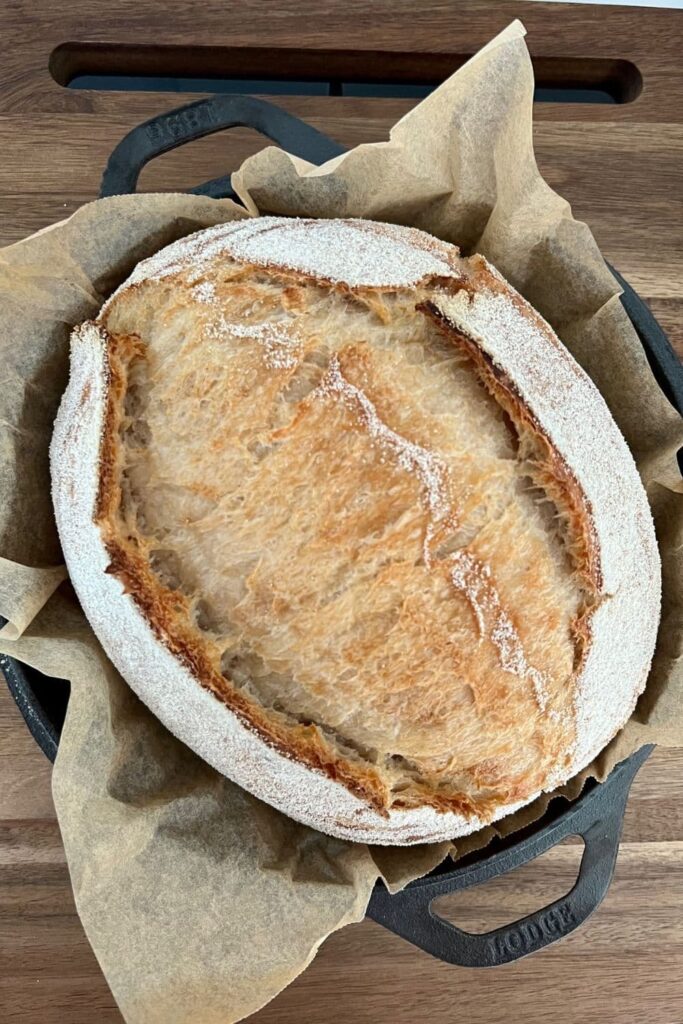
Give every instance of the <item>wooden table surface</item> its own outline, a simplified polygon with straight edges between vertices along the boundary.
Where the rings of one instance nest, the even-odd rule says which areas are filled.
[[[354,79],[431,80],[453,69],[516,16],[525,22],[538,77],[549,84],[606,83],[625,99],[642,89],[633,101],[616,104],[546,103],[535,107],[535,145],[542,173],[592,228],[605,254],[647,301],[683,355],[683,266],[681,162],[683,151],[683,12],[470,0],[415,4],[413,0],[274,2],[207,0],[200,6],[177,0],[154,5],[150,0],[75,0],[64,6],[39,0],[0,0],[0,245],[9,243],[63,217],[97,195],[102,169],[113,146],[134,124],[197,95],[68,89],[64,84],[75,73],[226,74]],[[657,751],[642,769],[632,791],[615,879],[602,908],[577,932],[559,944],[516,964],[483,973],[441,964],[368,920],[332,936],[304,975],[252,1020],[264,1024],[418,1024],[497,1024],[502,1021],[559,1019],[568,1024],[683,1024],[683,751]],[[7,692],[0,685],[0,1023],[5,1024],[119,1024],[122,1020],[83,933],[75,910],[50,792],[50,767],[30,737]],[[574,878],[582,847],[569,842],[497,882],[449,898],[443,910],[465,928],[486,930],[520,916],[567,891]],[[348,146],[382,139],[414,100],[341,96],[278,96],[274,100]],[[140,186],[147,190],[179,190],[229,171],[263,144],[257,134],[242,128],[157,159],[144,170]]]

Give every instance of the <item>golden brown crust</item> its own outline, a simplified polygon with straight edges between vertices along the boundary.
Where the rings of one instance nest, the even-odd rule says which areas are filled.
[[[145,616],[159,639],[187,666],[203,687],[215,695],[270,746],[339,782],[384,815],[388,807],[403,808],[429,806],[441,811],[453,811],[467,817],[491,817],[496,807],[523,799],[542,786],[543,771],[528,772],[524,779],[502,778],[496,762],[474,764],[466,775],[475,792],[436,789],[414,778],[406,791],[391,797],[385,780],[375,766],[340,754],[316,724],[285,723],[234,688],[221,672],[215,653],[192,625],[188,602],[182,594],[165,587],[150,569],[147,553],[135,548],[133,538],[121,539],[115,517],[121,497],[115,469],[121,465],[120,438],[121,405],[126,389],[126,368],[133,360],[144,357],[144,346],[136,336],[111,334],[108,354],[111,383],[102,458],[102,474],[96,515],[111,559],[110,572],[117,576]],[[474,342],[448,327],[433,306],[428,303],[417,307],[437,323],[470,356],[482,381],[519,427],[526,417],[529,427],[546,446],[554,472],[551,479],[562,487],[562,495],[580,501],[580,492],[572,492],[570,475],[522,402],[502,374],[496,374],[485,354]],[[366,304],[380,320],[386,321],[381,289],[350,289],[337,285],[337,289]],[[311,275],[294,273],[287,275],[293,282],[284,289],[286,304],[294,309],[301,305],[301,285],[322,283]],[[558,755],[563,743],[559,732],[555,745]],[[577,515],[575,523],[583,525],[586,520]],[[245,267],[243,277],[255,268]]]
[[[222,227],[171,247],[140,267],[93,324],[75,333],[71,383],[55,431],[52,456],[55,505],[70,572],[94,628],[125,678],[170,729],[219,770],[297,819],[348,838],[407,843],[465,834],[576,772],[617,729],[644,674],[649,644],[626,638],[629,662],[609,645],[614,632],[643,612],[631,551],[641,542],[653,587],[657,569],[641,524],[626,552],[613,533],[613,500],[600,451],[604,437],[627,482],[618,509],[633,507],[639,525],[645,516],[627,453],[603,403],[542,319],[480,258],[461,261],[456,250],[417,232],[360,223],[267,220]],[[77,487],[79,459],[91,483]],[[648,623],[656,594],[647,592]],[[620,696],[606,707],[604,692]]]
[[[568,727],[561,715],[546,724],[537,765],[527,765],[522,775],[501,768],[505,762],[495,758],[479,760],[463,769],[463,788],[438,785],[439,772],[427,780],[413,775],[395,794],[389,791],[386,775],[363,756],[352,758],[337,748],[338,734],[326,735],[316,722],[295,722],[264,707],[234,686],[221,669],[219,654],[209,639],[194,627],[189,600],[180,592],[167,588],[150,568],[148,548],[135,532],[123,538],[117,516],[122,497],[118,480],[122,464],[120,428],[127,368],[134,360],[144,358],[145,345],[135,335],[111,333],[109,359],[111,381],[97,518],[111,559],[110,571],[120,579],[158,636],[201,683],[272,747],[341,783],[384,815],[388,809],[427,806],[472,817],[490,818],[497,807],[527,798],[543,786],[549,760],[561,761],[568,748]],[[580,485],[523,399],[510,376],[495,365],[475,339],[452,327],[431,301],[415,306],[467,357],[481,382],[512,422],[517,439],[528,444],[533,453],[535,481],[563,512],[572,550],[574,568],[585,589],[585,601],[572,620],[576,666],[584,665],[590,643],[590,612],[601,583],[599,556],[589,505]],[[302,271],[280,272],[283,308],[298,314],[305,310],[309,286],[348,296],[349,301],[363,303],[379,322],[390,325],[391,317],[385,299],[393,289],[353,287]],[[339,367],[346,385],[373,393],[377,411],[383,419],[389,412],[376,388],[374,357],[362,343],[339,349]],[[517,306],[516,295],[475,258],[460,275],[439,282],[445,290],[502,292]],[[231,293],[248,301],[254,297],[251,279],[263,269],[248,265],[230,269]],[[281,442],[295,435],[312,412],[312,395],[300,402],[288,426],[271,432],[271,441]],[[502,690],[498,699],[494,680],[475,699],[483,711],[506,699]],[[444,520],[431,540],[434,548],[457,526],[453,517]],[[211,485],[199,481],[193,485],[193,493],[214,497]],[[447,559],[437,568],[448,587],[450,564]],[[493,590],[486,599],[491,607],[499,599]],[[220,452],[224,442],[217,438],[210,446]],[[524,306],[523,315],[543,322]],[[501,718],[501,728],[510,729],[509,721]],[[133,284],[130,291],[144,289],[145,285]],[[111,319],[110,307],[104,324]]]

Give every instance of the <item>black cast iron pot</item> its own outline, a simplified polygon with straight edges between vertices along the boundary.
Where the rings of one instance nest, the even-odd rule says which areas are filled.
[[[473,967],[491,967],[512,961],[544,947],[573,931],[596,909],[607,892],[615,866],[626,803],[633,778],[653,748],[647,745],[616,766],[602,785],[590,779],[579,798],[572,802],[560,797],[552,801],[540,821],[456,862],[445,861],[430,873],[392,896],[381,882],[376,885],[368,907],[368,915],[392,931],[446,962]],[[101,196],[134,193],[141,168],[154,157],[203,136],[234,126],[251,127],[288,151],[318,165],[344,152],[344,148],[303,122],[270,103],[250,97],[221,95],[172,110],[144,123],[129,133],[113,151],[102,179]],[[583,836],[585,847],[576,883],[564,897],[522,919],[485,934],[467,933],[435,914],[431,904],[439,896],[486,882],[530,861],[571,835]],[[48,678],[11,658],[0,656],[0,667],[30,731],[47,756],[54,761],[68,700],[68,683]],[[642,343],[656,379],[670,402],[683,414],[683,370],[664,333],[644,303],[617,272],[610,267],[623,290],[622,302]],[[189,189],[190,193],[237,200],[228,175]]]

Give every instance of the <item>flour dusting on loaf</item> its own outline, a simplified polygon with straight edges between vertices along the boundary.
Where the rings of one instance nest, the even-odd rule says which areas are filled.
[[[458,253],[456,248],[415,229],[365,220],[318,220],[294,218],[261,217],[214,226],[177,241],[156,255],[140,263],[123,287],[143,281],[172,275],[192,264],[197,272],[224,254],[250,265],[286,268],[351,287],[408,287],[429,276],[453,276]]]
[[[544,321],[481,257],[462,258],[455,247],[413,229],[358,220],[326,221],[267,217],[228,223],[187,237],[141,263],[104,306],[98,320],[73,332],[71,378],[55,427],[51,456],[56,519],[74,586],[103,646],[128,682],[166,725],[214,767],[287,814],[336,836],[372,842],[407,844],[462,836],[513,811],[584,767],[624,724],[647,678],[659,618],[659,563],[649,509],[633,460],[602,398]]]
[[[502,609],[499,596],[491,581],[491,571],[489,565],[479,563],[465,550],[454,553],[451,557],[450,579],[455,587],[466,595],[476,616],[480,636],[489,636],[499,653],[501,666],[505,671],[530,680],[534,688],[535,697],[541,712],[545,712],[548,700],[544,675],[528,663],[518,634],[508,614]]]

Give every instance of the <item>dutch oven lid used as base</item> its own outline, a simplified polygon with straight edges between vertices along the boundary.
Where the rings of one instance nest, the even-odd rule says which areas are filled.
[[[563,798],[552,800],[541,820],[505,839],[498,839],[453,865],[448,859],[428,875],[409,884],[405,889],[391,896],[382,882],[376,885],[368,907],[367,915],[422,949],[447,962],[472,967],[498,966],[539,950],[574,930],[598,907],[608,889],[615,866],[626,803],[633,778],[653,748],[647,745],[616,767],[602,785],[590,779],[580,797],[571,804]],[[288,151],[318,165],[346,150],[302,121],[271,104],[251,97],[221,95],[166,112],[136,127],[114,149],[102,179],[101,197],[134,192],[142,167],[154,157],[196,139],[229,127],[244,126],[253,128]],[[576,883],[565,897],[515,922],[484,934],[467,933],[437,915],[431,906],[437,897],[484,883],[538,857],[571,834],[583,837],[585,847]],[[51,679],[13,659],[0,655],[0,669],[31,732],[46,755],[54,762],[69,695],[69,683]],[[683,414],[683,371],[662,329],[645,304],[614,269],[610,268],[623,290],[622,301],[648,357],[654,375],[669,401]],[[232,190],[228,175],[189,189],[192,193],[239,201]]]

